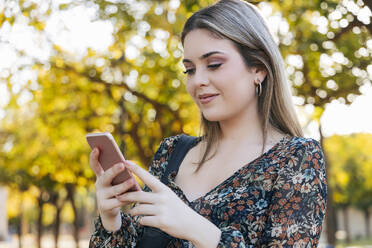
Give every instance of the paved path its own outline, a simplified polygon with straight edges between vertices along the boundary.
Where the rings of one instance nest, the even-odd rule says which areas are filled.
[[[59,240],[59,248],[75,248],[75,243],[72,236],[70,235],[60,235]],[[23,239],[23,248],[36,248],[36,241],[34,235],[25,235]],[[54,240],[52,235],[44,235],[42,239],[42,248],[54,248]],[[16,236],[13,236],[10,241],[6,242],[0,242],[0,248],[18,248],[18,240]],[[87,248],[89,244],[89,240],[85,239],[83,239],[79,241],[80,248]]]

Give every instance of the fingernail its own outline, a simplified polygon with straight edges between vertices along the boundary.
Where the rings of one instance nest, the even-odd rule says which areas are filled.
[[[93,150],[94,153],[97,153],[98,151],[97,147],[96,149],[95,147]]]
[[[118,163],[116,167],[118,168],[116,169],[121,169],[125,166],[124,165],[123,163],[119,163],[119,165]]]

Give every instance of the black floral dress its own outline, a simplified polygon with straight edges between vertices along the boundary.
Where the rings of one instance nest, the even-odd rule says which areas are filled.
[[[174,181],[177,171],[169,175],[167,185],[190,207],[216,225],[221,231],[221,237],[217,248],[246,247],[317,247],[322,228],[322,224],[325,213],[327,189],[324,156],[319,142],[313,139],[286,135],[268,151],[239,169],[227,179],[203,196],[190,202]],[[122,212],[122,227],[116,232],[105,231],[99,215],[95,221],[95,231],[91,237],[89,247],[135,247],[144,227],[137,222],[138,216],[133,217]],[[179,139],[180,135],[164,138],[158,149],[149,168],[150,173],[160,179],[168,163],[168,159]],[[175,238],[169,243],[168,248],[179,247],[185,248],[194,247],[190,241]],[[152,191],[145,185],[143,191]],[[197,137],[199,142],[202,137]]]

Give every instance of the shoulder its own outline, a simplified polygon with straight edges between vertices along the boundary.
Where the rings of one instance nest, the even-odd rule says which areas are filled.
[[[300,137],[296,136],[291,136],[288,141],[283,144],[282,152],[286,162],[281,165],[286,165],[287,169],[291,169],[296,170],[309,166],[319,170],[319,169],[323,170],[325,166],[324,155],[322,147],[319,141],[313,138]]]
[[[182,135],[183,134],[179,134],[175,135],[163,138],[159,145],[157,150],[155,154],[155,158],[157,156],[162,156],[167,155],[173,151],[173,149]]]
[[[171,136],[163,138],[160,142],[155,153],[151,162],[148,168],[149,173],[156,177],[160,180],[163,174],[168,163],[168,160],[170,155],[174,149],[174,147],[177,142],[181,136],[183,134],[179,134],[177,135]],[[146,186],[143,190],[149,190]]]
[[[285,159],[281,160],[278,173],[278,177],[276,187],[284,187],[286,182],[298,188],[302,185],[308,183],[322,191],[322,195],[325,196],[327,183],[326,178],[325,160],[322,148],[320,142],[315,139],[302,137],[292,136],[288,141],[283,148]],[[302,190],[306,190],[301,188]]]
[[[291,136],[289,140],[288,145],[291,146],[304,149],[305,148],[316,147],[321,148],[320,142],[313,138],[301,137],[295,136]]]
[[[163,174],[168,163],[170,156],[174,150],[176,145],[184,133],[180,133],[175,135],[163,138],[158,147],[153,157],[153,159],[150,165],[149,166],[149,172],[159,177]]]
[[[159,153],[159,155],[169,155],[173,152],[174,148],[177,144],[179,140],[180,140],[182,136],[188,136],[190,135],[188,135],[181,133],[176,135],[163,138],[163,139],[160,143],[160,144],[156,153]],[[197,139],[198,140],[202,139],[200,138],[202,137],[191,136],[192,137]]]
[[[316,155],[317,154],[322,156],[323,158],[323,150],[321,146],[320,142],[313,138],[300,137],[296,136],[291,136],[293,137],[290,137],[287,143],[285,143],[284,149],[291,151],[294,156],[302,156],[306,154],[304,153]]]
[[[159,166],[159,165],[167,160],[168,160],[169,155],[173,150],[177,142],[181,136],[183,134],[179,134],[177,135],[171,136],[163,138],[158,146],[158,147],[154,155],[153,160],[150,166]]]

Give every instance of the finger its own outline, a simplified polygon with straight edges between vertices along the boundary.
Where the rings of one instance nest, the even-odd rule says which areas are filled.
[[[101,202],[100,207],[100,209],[104,211],[108,211],[121,206],[123,205],[123,202],[120,201],[115,198],[111,198],[113,199],[107,199]]]
[[[120,172],[124,170],[125,167],[124,167],[123,163],[117,163],[109,169],[104,172],[98,179],[100,185],[106,186],[110,186],[112,181]]]
[[[147,171],[139,166],[127,160],[125,160],[124,163],[125,165],[129,170],[140,178],[153,192],[158,192],[164,189],[165,185],[162,183],[155,177]]]
[[[158,217],[156,216],[142,216],[138,218],[138,223],[141,225],[146,226],[150,226],[159,228],[160,226],[160,222],[159,224]]]
[[[133,178],[131,178],[120,184],[108,188],[107,187],[103,197],[107,198],[111,198],[113,197],[118,196],[126,192],[134,185],[135,185],[135,179]]]
[[[99,154],[99,149],[96,147],[95,147],[90,154],[90,161],[89,163],[91,168],[97,177],[101,176],[104,172],[104,171],[100,164],[98,160]]]
[[[121,195],[115,197],[120,201],[127,202],[138,202],[143,203],[154,204],[157,200],[157,196],[155,193],[142,191],[137,191],[133,192],[127,192]]]
[[[141,204],[137,205],[128,211],[128,212],[131,216],[142,215],[154,215],[158,214],[158,212],[154,206],[155,205],[149,204]]]

